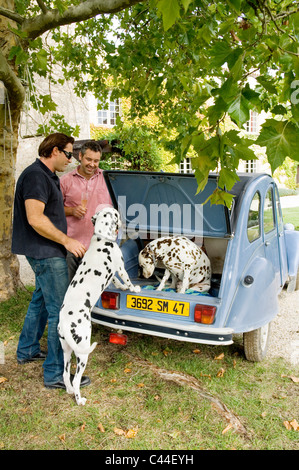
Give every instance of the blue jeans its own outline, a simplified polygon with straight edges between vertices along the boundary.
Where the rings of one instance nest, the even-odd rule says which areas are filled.
[[[40,346],[39,342],[44,332],[47,323],[48,321],[48,337],[47,341],[48,347],[47,357],[43,365],[44,373],[44,383],[48,385],[54,383],[63,379],[63,369],[64,365],[63,354],[57,330],[60,309],[63,302],[64,296],[69,284],[68,271],[66,260],[58,257],[42,259],[35,259],[26,257],[35,274],[35,290],[28,308],[23,327],[19,340],[17,351],[17,359],[29,359],[40,352]]]

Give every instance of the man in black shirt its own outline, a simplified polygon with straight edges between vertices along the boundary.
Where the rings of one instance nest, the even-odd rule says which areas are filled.
[[[69,281],[66,259],[67,250],[79,257],[83,256],[86,250],[80,242],[67,236],[67,227],[60,184],[56,171],[64,171],[71,159],[74,139],[61,133],[56,133],[48,136],[39,146],[39,154],[40,158],[23,171],[17,182],[15,194],[12,245],[12,253],[25,255],[35,274],[35,289],[26,315],[17,350],[17,359],[20,364],[37,360],[45,360],[43,365],[45,386],[49,388],[64,388],[63,375],[63,355],[57,331],[57,327],[59,320],[59,313]],[[41,351],[39,342],[44,330],[48,321],[48,350],[47,355]],[[84,377],[80,386],[86,385],[90,382],[88,378]]]

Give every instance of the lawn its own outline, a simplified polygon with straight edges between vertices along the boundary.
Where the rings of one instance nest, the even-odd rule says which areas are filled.
[[[78,408],[73,397],[62,391],[45,389],[43,385],[42,363],[32,363],[21,366],[17,364],[15,354],[19,334],[31,295],[30,290],[21,291],[7,302],[0,304],[0,450],[112,450],[116,451],[161,450],[175,451],[180,450],[299,450],[298,406],[299,392],[299,370],[280,359],[267,359],[261,363],[251,363],[245,360],[240,337],[232,346],[216,347],[175,341],[138,334],[128,333],[128,346],[113,345],[108,342],[109,330],[93,324],[93,339],[99,344],[90,357],[86,371],[92,381],[92,385],[82,390],[82,395],[87,397],[87,405]],[[299,208],[283,209],[284,223],[292,222],[299,231]],[[41,340],[46,349],[46,337]]]
[[[298,420],[299,371],[282,360],[266,360],[261,363],[251,363],[245,360],[241,343],[239,339],[231,346],[217,347],[175,341],[132,333],[128,333],[128,343],[125,347],[108,343],[109,330],[93,325],[93,339],[99,343],[89,358],[86,373],[93,383],[82,391],[87,400],[85,407],[77,407],[74,398],[63,391],[44,389],[41,363],[32,363],[21,366],[17,364],[15,354],[19,334],[31,293],[25,290],[0,306],[1,340],[4,344],[4,360],[0,361],[0,449],[53,450],[127,450],[222,450],[226,449],[249,450],[294,450],[299,448],[299,428],[295,427]],[[46,348],[46,337],[41,344]]]
[[[294,207],[290,208],[286,208],[282,209],[284,223],[291,223],[295,226],[295,230],[298,230],[299,232],[299,207]]]

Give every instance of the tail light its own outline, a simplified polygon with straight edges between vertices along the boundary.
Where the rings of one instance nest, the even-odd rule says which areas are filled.
[[[119,309],[119,293],[109,292],[103,292],[101,296],[101,299],[103,308],[108,309],[115,310]]]
[[[202,305],[198,304],[195,306],[194,315],[194,321],[198,323],[208,324],[212,324],[214,321],[216,311],[216,307],[214,306]]]
[[[109,340],[110,343],[117,344],[126,345],[127,343],[127,337],[125,334],[117,333],[110,333]]]

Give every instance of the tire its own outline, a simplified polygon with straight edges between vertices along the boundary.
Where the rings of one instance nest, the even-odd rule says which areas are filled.
[[[250,331],[243,334],[243,343],[245,356],[248,361],[257,362],[262,361],[265,357],[267,353],[270,335],[271,323],[269,323],[255,330]]]

